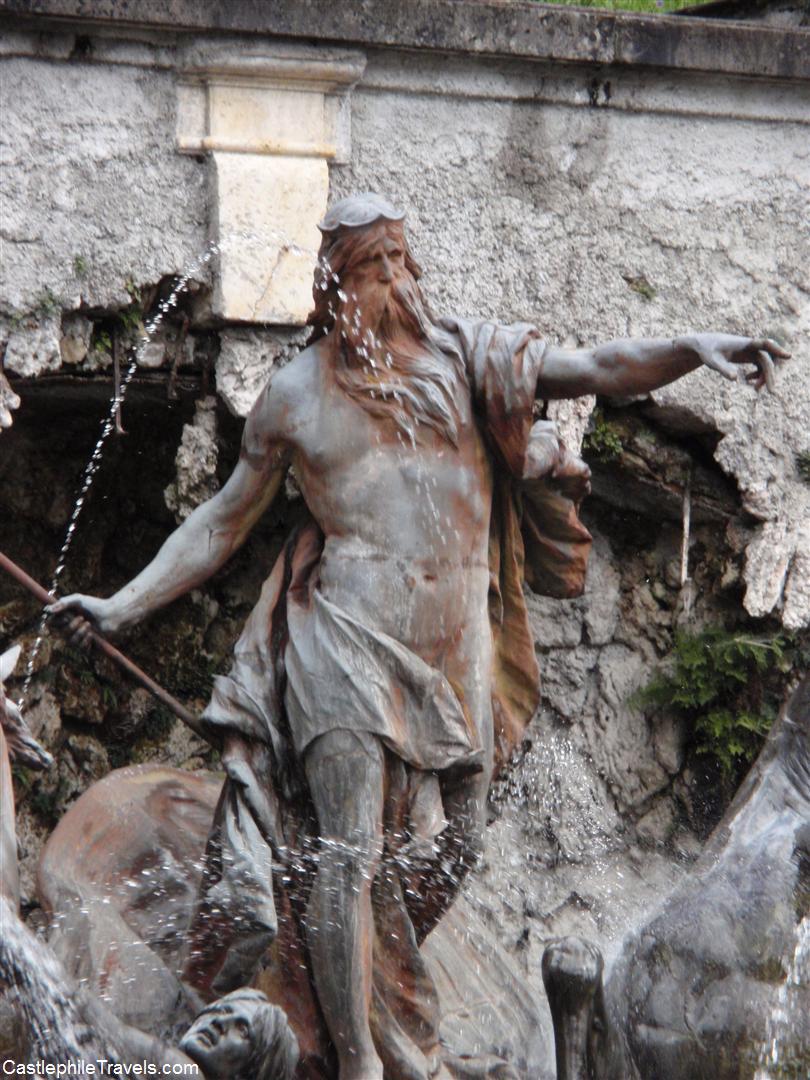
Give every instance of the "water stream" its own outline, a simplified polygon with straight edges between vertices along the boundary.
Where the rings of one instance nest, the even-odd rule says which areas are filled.
[[[102,1058],[112,1059],[115,1053],[100,1033],[89,1029],[83,1021],[65,975],[54,955],[20,920],[4,896],[0,896],[0,984],[11,987],[15,1002],[25,1023],[29,1041],[27,1055],[30,1062],[56,1063],[96,1061]]]
[[[105,446],[115,427],[116,419],[146,349],[160,329],[166,316],[176,307],[181,297],[194,279],[212,260],[234,243],[266,243],[267,238],[241,232],[229,234],[219,241],[212,241],[181,273],[168,297],[159,303],[156,314],[146,323],[143,334],[132,348],[130,362],[111,398],[107,413],[102,420],[99,436],[85,467],[48,590],[54,600],[58,595],[58,587],[65,568],[79,521],[102,461]],[[17,702],[19,708],[23,707],[28,697],[36,663],[46,633],[49,616],[43,610],[31,652],[27,657],[23,686]],[[296,244],[280,234],[269,236],[278,243],[280,253],[270,273],[265,290],[269,289],[286,253],[313,260],[317,260],[317,253]],[[325,265],[322,269],[324,276],[330,272]]]
[[[802,1074],[800,1070],[806,1067],[806,1057],[803,1063],[795,1061],[794,1031],[798,1029],[798,1021],[810,995],[810,916],[805,916],[798,926],[795,950],[789,964],[786,977],[778,992],[777,1003],[768,1020],[767,1035],[760,1053],[758,1067],[753,1080],[802,1080],[807,1073]]]

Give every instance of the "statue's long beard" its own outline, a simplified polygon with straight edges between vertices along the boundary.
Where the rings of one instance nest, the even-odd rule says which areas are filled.
[[[419,427],[432,429],[453,446],[458,445],[458,413],[455,397],[465,378],[459,357],[441,350],[434,341],[433,323],[423,303],[415,280],[408,274],[399,277],[391,287],[381,317],[374,310],[374,297],[367,306],[372,315],[369,320],[355,298],[350,296],[336,311],[336,325],[341,328],[335,360],[336,380],[345,393],[372,415],[394,421],[398,430],[413,445],[419,442]]]

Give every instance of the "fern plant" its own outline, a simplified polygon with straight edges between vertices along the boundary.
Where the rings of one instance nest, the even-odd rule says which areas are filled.
[[[634,695],[634,704],[675,710],[690,723],[696,752],[716,757],[725,777],[730,778],[755,757],[776,716],[785,675],[790,671],[793,662],[794,644],[785,635],[759,637],[714,626],[695,634],[677,631],[667,670],[655,676],[651,682]]]

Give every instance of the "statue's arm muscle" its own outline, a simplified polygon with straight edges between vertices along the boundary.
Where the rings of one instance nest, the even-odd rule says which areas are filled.
[[[708,333],[685,335],[670,339],[639,339],[617,340],[589,349],[568,350],[549,346],[544,355],[538,395],[545,398],[569,398],[589,394],[612,396],[628,396],[647,393],[674,381],[703,364],[713,368],[729,379],[737,379],[739,364],[754,365],[746,377],[758,387],[765,385],[773,389],[774,362],[789,356],[773,341],[720,334]]]
[[[73,609],[91,618],[102,632],[113,632],[136,622],[202,583],[215,573],[239,547],[279,490],[289,458],[289,450],[284,440],[275,435],[263,394],[246,422],[238,464],[228,481],[218,493],[197,508],[168,538],[150,564],[130,582],[107,600],[73,594],[52,605],[50,610],[57,615]]]

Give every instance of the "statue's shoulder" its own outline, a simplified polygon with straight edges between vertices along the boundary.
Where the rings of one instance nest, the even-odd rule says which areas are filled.
[[[317,343],[305,348],[290,360],[282,365],[274,366],[269,375],[268,379],[253,408],[256,419],[275,428],[284,416],[289,416],[290,412],[306,405],[316,390],[320,363]]]

